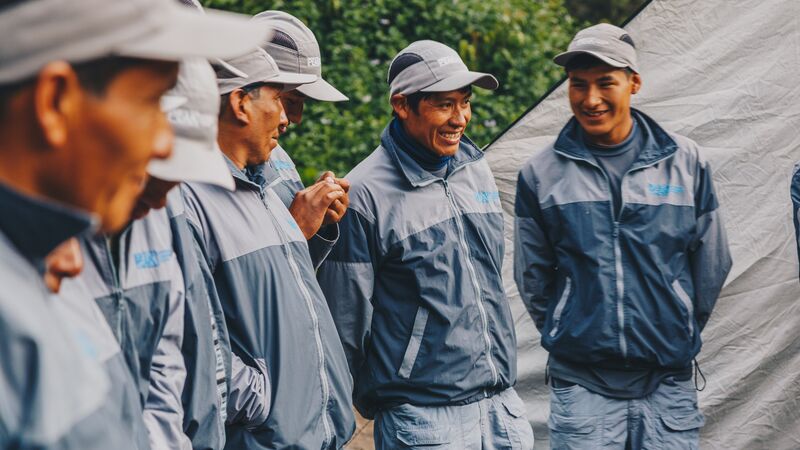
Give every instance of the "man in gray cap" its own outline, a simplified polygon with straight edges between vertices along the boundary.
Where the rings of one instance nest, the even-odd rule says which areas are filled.
[[[163,97],[164,103],[183,103],[166,112],[175,133],[173,153],[168,159],[151,162],[148,168],[148,179],[134,209],[132,222],[121,232],[81,239],[87,263],[83,274],[65,282],[61,295],[66,305],[87,315],[93,311],[84,299],[93,298],[99,313],[113,328],[111,339],[118,341],[129,375],[134,382],[151,446],[159,449],[220,448],[225,439],[222,434],[227,396],[226,381],[231,373],[226,334],[216,326],[223,321],[216,299],[209,298],[200,270],[190,231],[179,213],[183,208],[179,191],[172,189],[182,181],[204,182],[232,190],[233,181],[216,143],[219,99],[214,72],[204,59],[186,59],[182,63],[176,87]],[[183,403],[191,407],[189,421],[203,422],[205,429],[198,430],[199,422],[185,428]],[[110,371],[121,388],[129,378]],[[216,317],[211,313],[216,305],[218,313]]]
[[[696,381],[692,382],[692,363],[701,348],[700,333],[708,320],[731,265],[731,261],[709,166],[696,142],[663,130],[653,119],[630,106],[631,97],[639,91],[642,82],[634,42],[624,29],[603,23],[578,32],[567,51],[554,58],[567,72],[569,101],[574,114],[552,145],[536,151],[519,173],[516,198],[515,277],[522,299],[540,332],[543,347],[549,351],[551,409],[549,421],[551,449],[592,449],[697,448],[699,430],[705,421],[697,406]]]
[[[110,232],[126,224],[150,159],[169,156],[172,134],[160,109],[159,97],[176,82],[178,59],[186,56],[229,57],[264,39],[264,33],[236,16],[215,14],[201,17],[180,11],[170,2],[155,0],[106,1],[17,0],[4,2],[0,10],[0,175],[0,267],[0,397],[0,448],[119,449],[134,448],[134,441],[118,418],[105,413],[110,381],[95,359],[98,350],[87,340],[75,340],[72,326],[52,307],[41,274],[44,257],[61,242],[98,224]]]
[[[472,85],[493,90],[499,85],[493,75],[469,71],[456,52],[442,43],[427,40],[412,43],[395,57],[389,68],[390,99],[395,117],[383,132],[379,148],[349,173],[351,205],[340,225],[340,237],[318,274],[346,352],[355,387],[354,404],[363,416],[375,419],[374,439],[377,449],[415,448],[429,445],[450,449],[532,449],[534,432],[525,417],[525,406],[512,387],[516,381],[516,344],[513,319],[503,288],[501,269],[503,257],[503,218],[497,187],[482,152],[464,134],[470,120]]]
[[[338,237],[338,222],[345,213],[349,201],[348,197],[349,183],[344,179],[337,179],[332,172],[325,171],[316,183],[336,182],[346,193],[328,207],[324,207],[324,202],[316,202],[315,196],[320,196],[322,191],[304,187],[292,159],[279,144],[272,152],[264,173],[265,180],[285,204],[307,238],[312,260],[316,268],[329,252]],[[281,95],[281,100],[290,124],[301,124],[304,106],[307,99],[330,102],[341,102],[349,99],[322,78],[322,63],[319,45],[312,31],[300,19],[281,11],[263,11],[252,18],[273,31],[272,38],[262,46],[284,72],[309,74],[317,76],[317,80]]]
[[[263,179],[264,166],[277,144],[281,128],[288,123],[280,98],[284,93],[316,80],[316,75],[281,72],[271,57],[260,48],[250,54],[225,61],[244,77],[219,67],[217,74],[221,95],[219,142],[237,186],[233,192],[212,186],[190,183],[183,186],[187,218],[204,256],[224,311],[233,354],[262,376],[236,376],[236,358],[229,402],[234,403],[234,392],[263,392],[263,402],[236,401],[229,409],[226,449],[295,448],[313,450],[340,448],[350,439],[355,427],[350,398],[352,387],[343,350],[315,276],[305,237],[282,201]],[[323,191],[318,197],[326,208],[345,193],[337,183],[322,183],[313,187]]]

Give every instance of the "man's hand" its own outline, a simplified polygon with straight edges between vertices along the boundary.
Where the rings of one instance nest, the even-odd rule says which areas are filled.
[[[334,182],[340,186],[344,191],[344,195],[332,202],[325,214],[323,225],[328,225],[338,223],[344,215],[349,205],[349,193],[350,185],[349,181],[343,178],[333,178]]]
[[[290,212],[307,240],[314,236],[320,228],[326,218],[329,209],[335,201],[340,201],[345,196],[345,202],[350,203],[346,198],[347,194],[343,187],[337,183],[333,173],[328,171],[324,173],[316,183],[298,192],[289,208]]]

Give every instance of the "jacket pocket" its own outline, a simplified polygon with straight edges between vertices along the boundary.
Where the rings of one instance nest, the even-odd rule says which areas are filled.
[[[553,432],[577,435],[587,435],[592,433],[595,429],[596,418],[593,416],[567,416],[551,413],[548,419],[548,428]]]
[[[664,426],[669,430],[673,432],[679,432],[695,430],[701,428],[705,423],[705,417],[698,411],[697,411],[682,415],[674,414],[662,415],[660,418]]]
[[[572,285],[571,278],[566,277],[565,287],[559,300],[554,310],[553,315],[553,325],[551,330],[549,334],[551,338],[556,336],[558,330],[561,317],[569,295],[570,297]]]
[[[683,288],[680,283],[678,279],[675,279],[671,285],[675,293],[684,305],[686,309],[688,317],[687,318],[687,326],[690,338],[694,336],[694,308],[692,300]]]
[[[430,312],[425,308],[420,306],[417,310],[414,321],[411,334],[403,358],[400,368],[396,374],[402,378],[409,379],[418,354],[422,341],[428,318]]]

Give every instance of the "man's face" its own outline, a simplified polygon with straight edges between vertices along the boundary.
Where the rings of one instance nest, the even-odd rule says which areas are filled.
[[[283,93],[281,97],[282,104],[287,116],[289,123],[296,124],[300,124],[302,120],[305,101],[307,97],[296,89],[291,91]]]
[[[289,122],[281,101],[281,86],[271,85],[263,85],[258,88],[258,93],[247,94],[251,97],[250,122],[248,129],[249,139],[253,144],[254,149],[248,157],[247,165],[258,165],[267,161],[271,152],[278,144],[278,139],[281,133],[281,128],[285,129]]]
[[[146,168],[152,158],[165,159],[171,154],[173,135],[172,130],[159,105],[161,96],[174,85],[177,79],[178,67],[176,63],[153,62],[135,66],[119,73],[108,85],[104,94],[99,96],[86,91],[78,98],[76,111],[69,116],[69,152],[64,152],[64,166],[60,172],[70,180],[61,180],[60,186],[68,185],[72,187],[70,203],[100,216],[103,230],[109,232],[118,230],[130,220],[132,210],[146,180]]]
[[[605,145],[613,145],[622,142],[627,136],[630,131],[632,124],[630,109],[631,96],[639,91],[641,84],[641,77],[637,74],[630,74],[624,70],[605,65],[601,65],[586,69],[572,70],[568,73],[569,83],[569,99],[572,111],[582,128],[593,142]]]
[[[178,182],[167,181],[149,176],[142,192],[137,201],[132,214],[132,219],[137,220],[145,216],[152,209],[160,209],[166,206],[167,200],[167,196],[170,190],[177,186]]]
[[[400,119],[403,123],[405,129],[414,140],[439,156],[452,156],[458,151],[460,140],[471,118],[471,90],[466,90],[435,93],[419,102],[418,113],[408,107],[400,111],[396,110]]]
[[[45,283],[49,290],[54,293],[58,293],[64,278],[69,278],[76,277],[83,269],[83,259],[80,246],[77,239],[73,237],[59,245],[46,257],[45,262],[46,268],[44,276]]]

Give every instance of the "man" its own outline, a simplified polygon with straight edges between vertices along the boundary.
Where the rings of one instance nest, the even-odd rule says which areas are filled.
[[[0,448],[36,448],[123,449],[132,447],[121,424],[102,410],[110,384],[101,367],[92,360],[94,349],[74,340],[72,331],[47,300],[47,291],[41,275],[44,257],[61,242],[90,228],[96,220],[85,213],[93,213],[105,230],[116,230],[126,222],[150,160],[169,156],[172,135],[159,108],[159,98],[175,81],[179,56],[227,57],[235,54],[240,45],[263,33],[227,16],[190,17],[161,0],[133,0],[123,3],[100,1],[13,0],[0,7],[0,116],[0,210],[6,212],[0,219],[0,346],[0,398]]]
[[[334,178],[333,172],[324,172],[315,185],[332,180],[344,189],[345,194],[326,208],[324,202],[315,201],[325,193],[313,186],[305,188],[291,158],[279,144],[271,153],[269,161],[264,165],[264,180],[282,200],[306,237],[314,266],[318,267],[338,238],[338,223],[344,214],[349,203],[348,194],[349,184],[346,179]],[[290,124],[299,125],[302,121],[305,102],[309,99],[320,101],[337,102],[348,101],[347,97],[322,78],[321,54],[319,45],[313,33],[302,21],[287,13],[279,11],[265,11],[254,16],[253,20],[274,31],[270,41],[261,46],[274,59],[281,71],[314,75],[318,78],[312,83],[301,85],[296,89],[282,94],[281,101]]]
[[[790,191],[793,205],[793,217],[796,233],[798,256],[800,259],[800,163],[797,163],[794,168],[792,178]]]
[[[246,75],[241,77],[219,68],[218,83],[222,97],[218,141],[237,185],[234,192],[195,183],[182,185],[186,206],[186,215],[210,268],[224,311],[233,353],[250,367],[258,369],[268,381],[264,410],[260,421],[229,416],[226,448],[239,449],[295,448],[316,450],[342,447],[354,432],[354,420],[349,400],[352,387],[343,351],[316,279],[305,237],[280,199],[260,178],[271,151],[277,145],[280,129],[288,123],[280,99],[282,93],[315,80],[316,76],[281,72],[272,58],[260,48],[250,54],[226,62]],[[337,183],[323,183],[317,189],[324,189],[325,208],[345,193]],[[233,379],[231,391],[248,381]]]
[[[194,246],[181,245],[177,219],[163,209],[169,192],[182,180],[212,183],[229,189],[233,188],[233,180],[216,145],[216,117],[219,101],[213,70],[205,60],[188,59],[183,61],[177,85],[163,98],[167,100],[184,99],[184,103],[166,113],[176,133],[174,153],[169,159],[152,163],[148,169],[149,177],[133,211],[134,220],[120,233],[84,239],[87,267],[82,275],[66,282],[62,294],[66,302],[78,303],[92,297],[112,329],[137,388],[149,439],[153,448],[197,448],[184,433],[183,396],[187,373],[182,355],[185,311],[188,306],[191,326],[187,331],[194,346],[206,344],[202,356],[193,351],[188,354],[192,363],[191,388],[197,388],[196,383],[208,383],[201,399],[193,396],[194,402],[207,402],[204,414],[212,414],[215,418],[201,417],[210,421],[202,432],[206,438],[215,433],[214,439],[221,447],[224,406],[227,394],[225,380],[229,378],[226,373],[225,344],[214,328],[217,320],[211,315],[211,305],[197,265],[181,266],[187,260],[197,264]],[[197,358],[207,359],[208,366],[197,368]],[[179,194],[172,202],[180,209]],[[192,428],[192,438],[200,431]],[[213,346],[215,340],[223,345]],[[186,279],[185,274],[196,274]]]
[[[701,347],[700,334],[708,320],[731,264],[709,166],[694,141],[665,131],[654,120],[630,106],[631,96],[638,92],[642,83],[633,40],[623,29],[603,23],[580,31],[555,62],[565,67],[569,81],[569,99],[573,115],[552,145],[536,152],[520,171],[516,195],[515,279],[524,302],[542,336],[542,344],[550,353],[551,412],[549,422],[551,448],[698,448],[698,429],[703,425],[692,375],[692,362]]]
[[[533,448],[533,434],[522,403],[513,388],[516,378],[516,355],[513,319],[504,293],[500,271],[503,255],[503,220],[496,184],[481,151],[464,135],[471,116],[471,85],[496,90],[498,83],[492,75],[469,71],[455,51],[440,43],[426,40],[412,43],[392,60],[388,76],[394,118],[383,132],[380,146],[347,176],[352,184],[350,210],[340,224],[340,239],[320,269],[319,278],[344,345],[355,384],[354,402],[361,415],[375,419],[375,443],[378,450],[434,445],[449,449]]]

